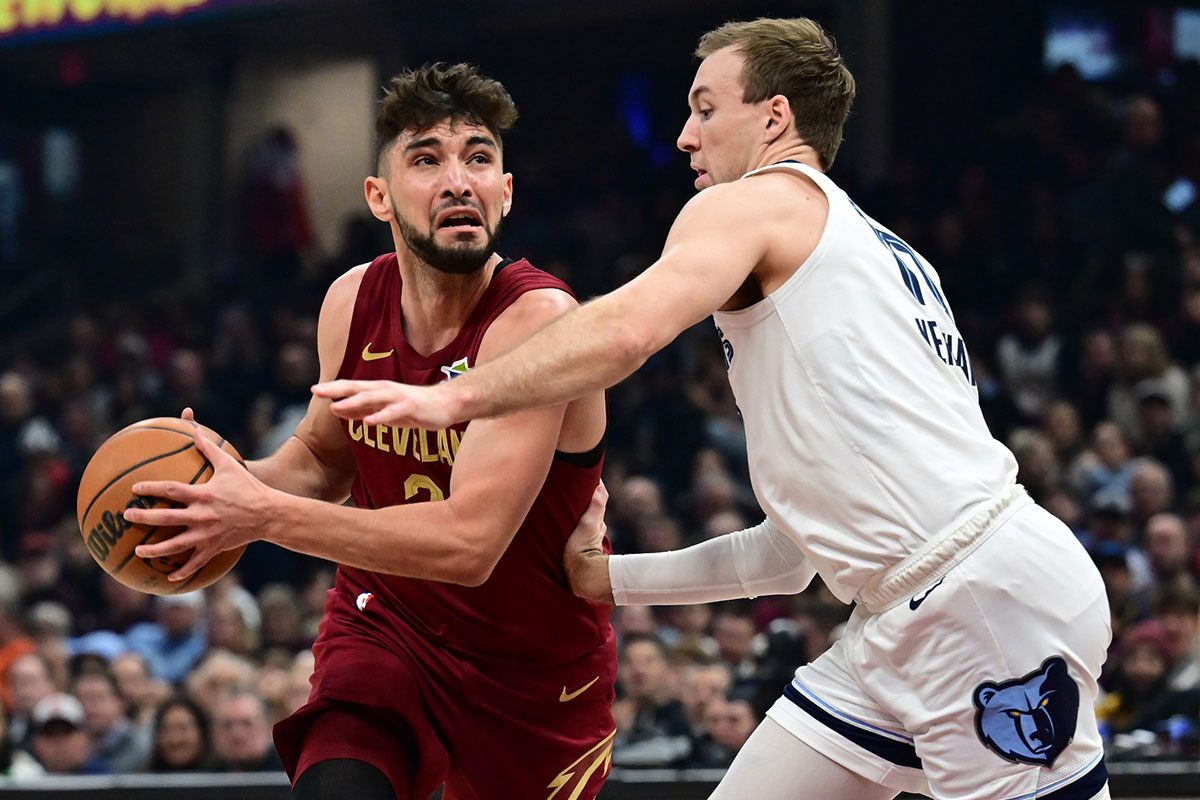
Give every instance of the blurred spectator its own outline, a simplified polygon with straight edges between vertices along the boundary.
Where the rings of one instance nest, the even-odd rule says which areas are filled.
[[[170,690],[166,682],[161,679],[151,678],[148,663],[144,657],[132,651],[127,651],[116,656],[111,663],[111,671],[117,683],[119,692],[126,705],[126,712],[136,724],[147,725],[154,716],[159,705],[168,695]]]
[[[716,767],[728,767],[757,725],[759,721],[749,701],[739,697],[727,698],[721,695],[706,707],[704,715],[705,734],[699,744],[700,756],[692,761],[691,766]]]
[[[258,630],[251,628],[238,607],[231,598],[215,598],[207,606],[207,628],[208,644],[211,649],[219,649],[243,656],[249,656],[258,650]]]
[[[1193,484],[1191,460],[1184,443],[1182,430],[1175,421],[1167,392],[1159,381],[1151,380],[1138,385],[1138,394],[1136,439],[1139,454],[1153,459],[1163,464],[1171,474],[1177,492],[1181,495],[1186,494]]]
[[[1147,519],[1144,533],[1145,549],[1157,586],[1161,589],[1173,588],[1192,592],[1197,588],[1195,578],[1189,571],[1192,559],[1192,553],[1189,548],[1186,524],[1183,518],[1174,513],[1162,512]]]
[[[7,671],[8,682],[11,688],[12,700],[9,706],[10,716],[6,734],[15,748],[27,748],[32,732],[32,711],[39,701],[54,693],[57,688],[52,680],[48,665],[40,655],[33,653],[27,653],[12,662]]]
[[[262,613],[261,642],[264,651],[274,648],[285,650],[289,655],[311,646],[312,642],[308,637],[301,624],[303,620],[299,596],[294,588],[282,583],[273,583],[263,587],[258,596],[259,604]]]
[[[73,681],[72,692],[84,709],[84,728],[92,739],[95,756],[104,761],[109,771],[120,773],[136,771],[146,761],[151,745],[149,731],[129,718],[115,680],[109,672],[90,671],[80,675]]]
[[[10,666],[22,656],[33,652],[35,648],[33,640],[27,635],[21,620],[23,609],[21,601],[21,584],[16,572],[0,563],[0,700],[5,708],[11,708],[13,700],[10,673]]]
[[[1057,379],[1060,369],[1061,338],[1052,328],[1053,312],[1045,295],[1040,291],[1026,290],[1017,305],[1015,330],[1001,337],[997,345],[997,365],[1002,379],[1024,422],[1036,423],[1041,421],[1048,406],[1058,395]]]
[[[8,736],[7,721],[3,708],[0,706],[0,783],[5,779],[22,780],[27,781],[44,775],[45,771],[37,761],[24,750],[15,748]]]
[[[1169,653],[1168,634],[1161,624],[1155,621],[1146,621],[1138,624],[1119,639],[1117,664],[1108,681],[1108,690],[1098,699],[1096,709],[1097,719],[1115,733],[1131,730],[1131,725],[1150,702],[1166,689],[1168,670],[1171,662]]]
[[[1153,619],[1159,622],[1166,633],[1171,665],[1168,677],[1168,687],[1173,691],[1192,690],[1200,686],[1200,597],[1195,590],[1166,589],[1161,589],[1156,599]]]
[[[1011,437],[1010,447],[1018,463],[1017,482],[1026,488],[1031,497],[1040,502],[1044,502],[1059,486],[1060,479],[1059,468],[1055,450],[1050,438],[1035,429],[1022,428],[1014,431]]]
[[[235,690],[223,695],[218,699],[212,717],[213,750],[216,757],[218,770],[235,772],[284,771],[274,747],[266,707],[261,699],[251,691]]]
[[[102,599],[101,609],[96,618],[96,628],[124,633],[140,623],[153,623],[156,618],[154,604],[154,596],[138,591],[105,576],[107,578],[99,583],[99,591]]]
[[[207,715],[199,705],[185,696],[178,695],[167,699],[158,708],[153,719],[153,739],[150,757],[144,771],[159,772],[210,771],[213,767]]]
[[[1141,457],[1133,460],[1133,469],[1130,477],[1129,494],[1131,505],[1131,518],[1135,528],[1142,529],[1149,518],[1158,513],[1171,510],[1174,506],[1174,485],[1169,471],[1160,463],[1151,458]]]
[[[185,682],[188,696],[199,704],[210,716],[215,714],[217,703],[222,695],[236,691],[245,692],[253,689],[255,682],[255,666],[249,659],[224,651],[219,650],[208,653],[188,676]]]
[[[732,687],[733,677],[728,665],[717,661],[687,663],[683,666],[680,675],[680,698],[693,742],[699,741],[705,732],[705,713],[709,704],[724,697]]]
[[[1127,497],[1129,484],[1133,470],[1131,459],[1132,452],[1127,437],[1115,423],[1105,421],[1096,425],[1092,434],[1091,445],[1074,459],[1068,470],[1070,483],[1080,495],[1086,506],[1093,506],[1100,495],[1108,498]]]
[[[55,693],[44,698],[35,705],[31,717],[32,732],[30,747],[32,753],[48,774],[104,774],[110,771],[104,761],[96,755],[92,740],[84,728],[84,710],[79,701],[69,694]]]
[[[687,717],[676,690],[663,643],[654,634],[627,634],[622,645],[618,676],[632,707],[633,715],[627,727],[618,727],[614,740],[612,757],[614,765],[625,767],[666,767],[683,765],[691,753],[691,741]]]
[[[717,646],[718,658],[730,668],[735,688],[752,688],[757,672],[755,645],[757,633],[757,626],[747,607],[739,605],[724,605],[716,612],[713,622],[713,638]]]
[[[1120,355],[1120,379],[1108,392],[1108,416],[1125,431],[1134,431],[1137,426],[1137,407],[1139,387],[1143,381],[1152,380],[1157,387],[1169,400],[1174,425],[1182,427],[1188,423],[1190,408],[1190,388],[1187,376],[1179,367],[1171,362],[1161,335],[1153,326],[1143,323],[1135,323],[1126,326],[1122,332]]]
[[[1135,588],[1131,573],[1127,545],[1111,540],[1102,540],[1093,544],[1090,553],[1100,572],[1106,589],[1112,616],[1112,629],[1114,642],[1133,626],[1149,618],[1153,609],[1154,591],[1153,586],[1146,586],[1140,589]]]
[[[181,682],[207,649],[207,640],[203,619],[205,600],[203,590],[181,594],[163,595],[156,598],[157,622],[135,624],[124,635],[129,648],[145,657],[153,675],[174,684]]]

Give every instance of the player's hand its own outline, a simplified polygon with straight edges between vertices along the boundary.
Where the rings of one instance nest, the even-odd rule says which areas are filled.
[[[453,415],[454,404],[448,388],[451,381],[432,386],[417,386],[382,380],[350,380],[340,379],[312,386],[312,393],[316,396],[331,399],[331,411],[340,418],[360,420],[371,425],[379,424],[433,430],[446,428],[460,420]]]
[[[125,520],[149,526],[181,526],[187,528],[183,532],[157,543],[139,545],[134,551],[139,558],[154,558],[178,554],[195,549],[186,563],[167,577],[171,582],[187,579],[221,552],[239,547],[266,536],[270,525],[274,521],[270,502],[273,491],[255,478],[234,458],[197,430],[194,442],[199,451],[214,467],[214,474],[208,482],[196,485],[173,481],[139,481],[131,487],[136,495],[165,498],[180,507],[142,509],[134,507],[124,510]]]
[[[608,565],[608,556],[604,551],[604,538],[607,528],[603,518],[608,496],[606,489],[602,483],[597,486],[589,505],[566,544],[564,551],[564,566],[572,591],[576,596],[595,602],[614,604]]]

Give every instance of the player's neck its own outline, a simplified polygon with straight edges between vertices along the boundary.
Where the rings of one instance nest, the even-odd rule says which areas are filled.
[[[418,353],[428,355],[450,344],[459,333],[490,283],[495,268],[502,259],[494,253],[481,270],[465,275],[444,273],[414,259],[408,260],[401,258],[399,264],[402,279],[401,306],[405,338]]]
[[[814,148],[800,141],[793,140],[782,142],[776,142],[765,148],[760,154],[757,162],[752,165],[750,171],[785,161],[794,161],[805,164],[823,172],[817,153]]]

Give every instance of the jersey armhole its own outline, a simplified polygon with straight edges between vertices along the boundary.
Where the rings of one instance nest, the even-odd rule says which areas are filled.
[[[585,452],[571,453],[555,450],[554,458],[579,468],[590,468],[596,466],[603,456],[607,439],[607,428],[597,445]]]

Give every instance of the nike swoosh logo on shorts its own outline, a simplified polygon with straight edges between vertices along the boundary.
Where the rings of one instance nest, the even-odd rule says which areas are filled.
[[[383,352],[371,352],[370,349],[372,343],[368,341],[362,352],[362,360],[367,361],[371,361],[389,357],[394,353],[394,349]]]
[[[583,693],[599,680],[599,675],[576,691],[568,693],[566,688],[564,685],[558,701],[561,703],[569,702]]]
[[[940,580],[923,593],[920,597],[913,597],[909,603],[910,610],[915,611],[921,605],[931,592],[939,586],[944,580],[944,576]]]

